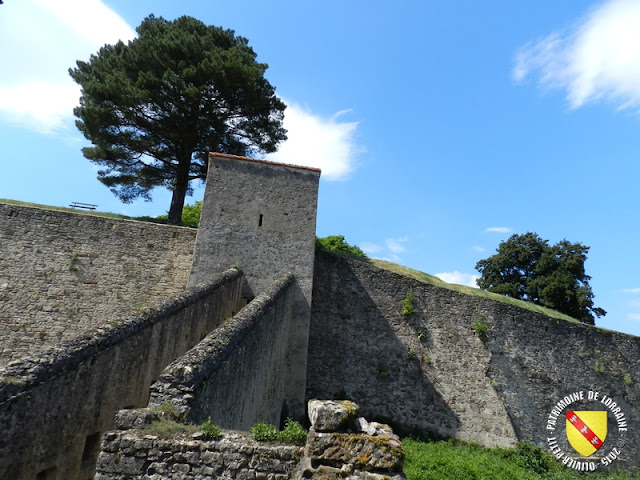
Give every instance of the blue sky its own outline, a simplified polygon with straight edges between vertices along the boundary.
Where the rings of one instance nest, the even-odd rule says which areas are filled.
[[[271,159],[322,168],[317,235],[343,234],[372,256],[397,262],[456,283],[473,283],[476,262],[495,253],[498,244],[512,234],[533,231],[553,243],[565,238],[591,247],[586,265],[597,305],[609,311],[596,325],[640,336],[640,270],[638,213],[640,205],[640,2],[636,0],[587,1],[489,0],[378,1],[364,0],[315,2],[246,0],[223,1],[111,0],[6,0],[0,7],[0,165],[0,197],[60,206],[76,201],[98,204],[100,210],[135,215],[158,215],[168,211],[170,192],[154,191],[153,201],[124,205],[95,179],[97,169],[79,151],[86,142],[75,127],[72,111],[80,92],[66,72],[77,59],[85,60],[103,44],[133,38],[136,26],[150,13],[170,19],[189,14],[209,24],[230,28],[248,38],[260,61],[270,64],[266,76],[288,105],[285,122],[290,138]],[[188,203],[202,198],[199,187]]]

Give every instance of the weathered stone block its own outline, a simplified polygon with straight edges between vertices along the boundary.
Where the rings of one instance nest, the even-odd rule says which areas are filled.
[[[311,431],[308,438],[305,452],[306,456],[310,458],[311,462],[336,466],[343,464],[352,465],[355,469],[401,471],[404,463],[404,451],[397,436],[376,436],[348,433],[324,433]]]
[[[318,432],[334,432],[348,428],[357,417],[359,410],[359,406],[349,400],[317,400],[313,399],[308,402],[308,410],[312,428]]]

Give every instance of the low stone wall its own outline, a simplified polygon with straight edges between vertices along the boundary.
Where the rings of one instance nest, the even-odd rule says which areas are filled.
[[[209,285],[188,292],[133,318],[103,322],[104,326],[42,351],[38,355],[10,363],[0,374],[0,423],[3,433],[0,437],[0,478],[19,480],[48,479],[85,480],[93,475],[102,432],[112,429],[114,415],[119,409],[146,406],[149,395],[149,386],[169,363],[192,347],[225,319],[238,310],[243,279],[240,271],[228,270]]]
[[[239,432],[223,431],[221,437],[213,440],[203,440],[201,433],[177,433],[168,438],[161,438],[157,435],[149,434],[145,427],[154,421],[158,421],[158,414],[146,411],[138,412],[121,412],[116,419],[117,430],[106,433],[103,437],[102,450],[98,462],[98,471],[95,480],[201,480],[221,478],[231,479],[280,480],[290,479],[302,456],[303,447],[287,445],[258,443],[248,435]]]
[[[137,314],[145,307],[179,294],[185,290],[190,269],[196,233],[194,229],[39,208],[0,203],[0,339],[0,366],[90,331],[115,317],[122,318]]]
[[[319,250],[316,256],[306,398],[346,398],[359,404],[363,415],[370,419],[383,418],[406,430],[414,430],[472,441],[485,445],[511,445],[518,440],[532,441],[547,449],[547,423],[551,410],[559,400],[573,392],[597,391],[613,398],[625,414],[629,425],[640,423],[640,387],[640,338],[553,318],[512,305],[427,284],[382,270],[371,265]],[[640,431],[629,428],[624,446],[614,466],[639,466]],[[413,292],[415,313],[402,316],[402,304],[408,291]],[[609,418],[612,439],[617,420],[610,411]],[[574,410],[596,408],[579,402],[573,405]]]
[[[210,334],[192,350],[169,366],[151,388],[150,408],[168,403],[177,408],[187,420],[199,424],[209,418],[223,428],[248,431],[255,423],[265,421],[279,426],[285,398],[285,386],[287,379],[287,362],[289,331],[292,320],[292,299],[295,294],[296,283],[292,274],[285,274],[271,284],[267,290],[258,296],[238,313]]]

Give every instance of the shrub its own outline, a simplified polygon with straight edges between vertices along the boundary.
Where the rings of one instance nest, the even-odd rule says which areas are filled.
[[[484,318],[481,318],[476,321],[474,325],[474,329],[479,338],[484,342],[486,339],[489,328],[487,324],[485,323]]]
[[[316,237],[316,247],[320,249],[341,253],[356,257],[367,258],[366,254],[357,246],[348,244],[343,235],[332,235],[322,238]]]
[[[208,418],[208,419],[204,421],[200,428],[200,432],[202,433],[204,440],[210,440],[218,438],[221,436],[221,431],[219,427]]]
[[[308,433],[302,426],[299,422],[295,421],[288,417],[285,422],[285,428],[278,433],[277,440],[284,443],[290,443],[298,445],[303,445],[306,443],[307,433]]]
[[[250,432],[256,441],[273,441],[277,440],[278,433],[278,429],[274,426],[270,424],[263,422],[259,422],[251,427]]]
[[[181,218],[181,225],[191,227],[198,227],[200,219],[202,207],[202,201],[197,201],[192,205],[184,205]],[[168,218],[168,214],[157,216],[155,220],[165,223]]]
[[[307,432],[300,423],[289,418],[287,418],[285,422],[285,428],[280,432],[276,427],[270,424],[263,422],[258,423],[253,426],[250,431],[256,441],[275,441],[292,444],[303,445],[306,443]]]
[[[417,312],[413,304],[415,298],[411,290],[409,289],[406,294],[404,299],[402,302],[402,316],[407,316]]]

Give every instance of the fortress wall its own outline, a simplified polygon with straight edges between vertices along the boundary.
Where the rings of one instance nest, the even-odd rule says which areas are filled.
[[[185,355],[174,362],[165,370],[151,389],[150,407],[157,407],[167,403],[174,405],[185,415],[187,420],[199,424],[209,418],[222,428],[247,431],[256,423],[263,421],[279,426],[285,400],[286,362],[288,351],[288,334],[292,312],[292,302],[295,297],[297,287],[293,275],[287,273],[278,279],[233,317],[212,332],[201,342]]]
[[[553,406],[571,392],[595,390],[615,398],[632,425],[639,423],[640,338],[556,319],[511,305],[426,284],[379,269],[371,265],[319,250],[316,255],[306,398],[347,398],[359,404],[363,415],[370,418],[385,417],[406,430],[415,429],[490,445],[508,445],[517,440],[528,440],[547,448],[547,420]],[[628,464],[638,466],[640,434],[630,428],[622,453]],[[402,316],[402,302],[408,289],[414,293],[416,314]],[[477,335],[475,326],[479,321],[489,327],[486,336]],[[617,422],[609,412],[609,436],[614,437]],[[571,406],[575,410],[595,408],[582,402]],[[564,451],[571,451],[565,439]]]
[[[196,231],[192,229],[35,208],[0,203],[0,339],[0,367],[12,361],[87,332],[110,321],[137,313],[145,306],[184,291],[191,264]]]
[[[15,480],[53,479],[80,480],[92,478],[99,449],[101,433],[112,428],[114,415],[120,409],[147,406],[150,385],[169,363],[192,347],[226,318],[233,315],[239,306],[242,287],[242,272],[230,270],[220,275],[208,286],[193,290],[120,323],[103,327],[42,351],[36,356],[12,363],[4,369],[0,378],[0,424],[4,433],[0,438],[0,477]]]
[[[303,419],[305,407],[304,400],[306,366],[315,243],[316,212],[320,171],[316,169],[282,164],[222,154],[210,154],[207,181],[189,285],[204,281],[211,275],[236,263],[244,270],[247,281],[244,295],[249,299],[265,290],[282,272],[291,272],[295,277],[297,285],[289,344],[289,369],[286,382],[287,399],[293,418]]]
[[[158,436],[149,436],[143,427],[158,419],[158,415],[147,411],[121,411],[116,420],[117,430],[106,433],[103,438],[102,451],[98,460],[98,471],[95,480],[136,480],[159,479],[203,480],[212,479],[263,479],[284,480],[292,478],[303,454],[303,447],[299,446],[256,442],[251,436],[239,432],[223,431],[220,438],[212,440],[203,440],[201,435],[187,433],[174,435],[170,438],[158,438]]]

